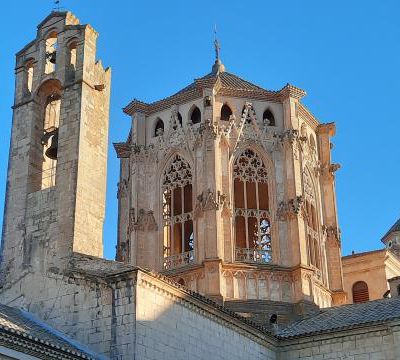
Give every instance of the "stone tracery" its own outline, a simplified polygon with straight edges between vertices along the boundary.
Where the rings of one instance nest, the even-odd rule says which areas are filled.
[[[164,242],[163,246],[164,260],[164,268],[167,269],[186,265],[194,261],[193,207],[192,196],[192,173],[189,163],[177,153],[172,159],[168,167],[164,172],[162,187],[163,220],[164,224]]]
[[[235,162],[233,170],[234,186],[234,203],[235,225],[236,247],[235,256],[237,261],[264,263],[268,263],[272,260],[271,253],[271,240],[269,208],[269,204],[268,179],[266,167],[257,153],[250,149],[245,149],[238,157]]]

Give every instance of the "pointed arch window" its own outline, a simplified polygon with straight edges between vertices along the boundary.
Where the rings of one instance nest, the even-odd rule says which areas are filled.
[[[269,195],[267,171],[264,163],[257,153],[250,149],[247,149],[239,155],[234,164],[233,172],[234,184],[234,204],[235,226],[235,240],[236,244],[235,253],[235,257],[236,261],[256,263],[268,263],[272,260],[271,237],[271,228],[269,208]]]
[[[164,131],[164,123],[161,118],[157,118],[155,127],[154,132],[154,137],[160,136],[163,135]]]
[[[269,126],[275,126],[275,119],[273,114],[270,109],[266,109],[263,114],[263,122]]]
[[[164,269],[171,269],[187,265],[194,262],[194,245],[193,222],[192,176],[192,172],[189,163],[179,155],[175,155],[163,175],[162,192],[163,216],[164,230],[163,235]]]
[[[369,292],[368,285],[363,281],[359,281],[355,283],[354,284],[352,288],[353,303],[357,303],[369,301]]]
[[[308,252],[309,264],[315,267],[320,270],[322,270],[322,263],[321,248],[319,238],[319,230],[317,214],[316,207],[316,197],[311,177],[307,170],[303,174],[303,189],[305,201],[306,232],[308,248]]]
[[[196,124],[201,122],[201,114],[200,110],[197,106],[192,110],[190,118],[192,123],[195,124]]]
[[[223,121],[229,121],[231,114],[232,116],[232,111],[230,107],[226,104],[224,104],[221,109],[220,119]]]

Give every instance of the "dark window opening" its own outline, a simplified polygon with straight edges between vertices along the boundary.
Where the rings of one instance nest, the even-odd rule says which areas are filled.
[[[224,104],[221,109],[221,114],[220,119],[224,121],[229,121],[231,114],[232,116],[232,111],[230,107],[228,105]]]
[[[269,126],[275,126],[275,119],[273,113],[268,109],[264,111],[263,116],[263,120],[264,124],[268,125]]]
[[[190,118],[192,123],[195,124],[196,124],[201,122],[201,113],[198,107],[195,107],[192,112],[191,114],[191,118]]]
[[[157,136],[163,135],[164,131],[164,124],[162,120],[160,119],[158,119],[156,123],[155,130],[154,129],[154,134],[155,138]]]

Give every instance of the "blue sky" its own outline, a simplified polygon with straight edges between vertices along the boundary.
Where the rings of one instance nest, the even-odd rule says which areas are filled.
[[[379,239],[400,215],[400,156],[398,96],[400,92],[400,23],[398,19],[400,3],[394,0],[365,1],[265,1],[214,0],[192,1],[156,1],[62,0],[61,5],[72,12],[84,23],[90,23],[100,34],[98,42],[98,57],[113,70],[110,121],[110,137],[106,223],[104,231],[105,256],[113,259],[116,240],[118,163],[111,143],[125,139],[129,129],[129,119],[120,109],[135,97],[149,102],[170,95],[198,77],[209,72],[213,61],[213,30],[216,23],[222,48],[221,55],[227,70],[268,89],[278,90],[288,82],[306,90],[309,95],[302,102],[323,122],[336,122],[337,134],[333,139],[334,144],[333,157],[343,167],[336,173],[338,207],[344,254],[382,247]],[[14,87],[14,54],[35,37],[36,27],[52,9],[52,0],[22,0],[2,2],[2,23],[0,67],[1,80],[0,113],[0,203],[3,204],[5,187]]]

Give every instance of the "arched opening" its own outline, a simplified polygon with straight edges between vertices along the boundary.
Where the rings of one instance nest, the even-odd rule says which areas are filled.
[[[200,110],[197,106],[195,107],[194,107],[191,113],[190,119],[192,123],[192,124],[196,124],[201,122],[201,114]]]
[[[28,94],[29,94],[32,92],[34,69],[33,64],[33,60],[28,60],[25,66],[25,89]]]
[[[181,127],[182,125],[182,114],[181,116],[180,112],[178,112],[177,117],[178,117],[178,121],[180,125]]]
[[[321,249],[319,237],[319,230],[317,214],[317,205],[316,196],[314,188],[311,177],[308,171],[303,172],[303,187],[305,216],[306,228],[306,234],[308,247],[308,251],[309,265],[311,265],[320,271],[316,274],[321,278],[322,262]]]
[[[154,137],[161,136],[164,134],[164,123],[161,118],[157,118],[155,127],[154,132]]]
[[[166,170],[164,171],[162,189],[163,218],[164,226],[164,269],[171,269],[187,265],[194,262],[194,245],[193,222],[193,206],[192,183],[192,173],[189,163],[179,155],[175,155]]]
[[[71,41],[73,42],[70,42],[67,48],[68,52],[67,62],[68,68],[71,73],[73,73],[76,71],[77,57],[77,42],[75,41]]]
[[[229,121],[232,114],[232,111],[230,107],[226,104],[224,104],[221,109],[220,119],[223,121]]]
[[[272,260],[271,237],[271,225],[269,215],[269,196],[267,170],[263,162],[256,152],[250,149],[246,149],[239,155],[234,164],[233,172],[234,182],[234,193],[235,239],[236,244],[235,255],[236,261],[256,263],[268,263]]]
[[[61,84],[56,80],[51,80],[43,83],[37,94],[40,104],[40,112],[35,125],[35,140],[30,151],[30,173],[31,175],[30,190],[32,192],[55,186],[58,151],[58,131],[60,124],[61,96]]]
[[[359,281],[355,283],[354,284],[352,288],[353,303],[359,303],[369,301],[369,294],[368,285],[363,281]]]
[[[267,125],[268,126],[274,126],[276,125],[274,116],[270,109],[266,109],[263,114],[263,123]]]
[[[57,56],[57,50],[58,46],[57,41],[57,33],[55,32],[51,32],[48,36],[45,42],[46,57],[45,72],[47,74],[54,72],[56,70]]]

